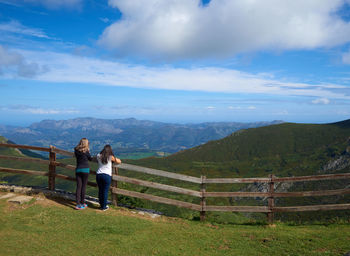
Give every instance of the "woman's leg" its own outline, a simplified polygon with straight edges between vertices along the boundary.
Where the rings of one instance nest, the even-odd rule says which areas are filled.
[[[82,178],[81,173],[76,173],[76,180],[77,184],[76,193],[76,203],[79,204],[81,203],[81,196],[82,182]]]
[[[81,200],[80,198],[81,202],[79,203],[84,204],[85,202],[86,186],[87,185],[89,173],[82,173],[82,181],[81,196]]]
[[[105,209],[107,205],[108,195],[109,190],[111,182],[111,176],[110,176],[106,174],[104,174],[104,192],[103,196],[104,200],[103,205],[104,203],[103,208],[104,209]]]
[[[101,174],[97,174],[96,176],[96,180],[98,187],[98,196],[101,209],[102,208],[103,200],[103,180],[101,176],[103,175]]]

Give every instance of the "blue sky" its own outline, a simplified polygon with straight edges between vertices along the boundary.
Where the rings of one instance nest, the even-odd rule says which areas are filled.
[[[121,118],[134,118],[170,122],[238,121],[243,122],[278,120],[308,123],[324,123],[350,119],[350,0],[276,0],[254,1],[228,0],[134,0],[0,0],[0,124],[25,125],[45,119],[68,119],[78,117]]]

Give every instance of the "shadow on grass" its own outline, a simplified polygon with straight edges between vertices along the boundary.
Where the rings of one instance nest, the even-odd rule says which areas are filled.
[[[50,196],[51,195],[45,195],[46,200],[47,199],[55,202],[62,205],[75,210],[76,204],[76,202],[70,199],[63,198]],[[94,209],[98,209],[100,208],[99,205],[94,204],[87,202],[88,206],[88,208]]]

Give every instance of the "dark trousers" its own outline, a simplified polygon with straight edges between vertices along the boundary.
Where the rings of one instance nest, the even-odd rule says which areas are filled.
[[[111,182],[111,176],[106,174],[97,174],[96,177],[96,179],[99,190],[98,196],[101,209],[105,209],[107,205],[108,194]]]
[[[89,173],[79,172],[77,172],[76,175],[77,186],[76,191],[76,203],[79,204],[84,204],[85,202],[85,197],[86,187],[88,180]]]

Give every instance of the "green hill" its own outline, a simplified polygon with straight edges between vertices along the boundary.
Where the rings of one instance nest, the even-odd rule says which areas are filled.
[[[0,147],[0,154],[3,155],[16,156],[27,157],[31,157],[44,159],[46,158],[42,155],[26,149],[18,149],[12,148]],[[17,144],[13,142],[2,136],[0,136],[0,143]]]
[[[316,174],[327,163],[342,156],[346,151],[350,145],[350,120],[331,124],[301,124],[287,123],[258,128],[254,128],[238,131],[225,138],[207,143],[194,148],[176,153],[168,157],[161,159],[150,158],[132,162],[139,164],[162,168],[170,168],[175,167],[176,171],[194,175],[194,176],[205,175],[209,177],[243,177],[266,176],[270,173],[281,176]]]
[[[340,144],[345,144],[350,134],[350,126],[342,126],[334,124],[330,125],[312,125],[284,123],[286,124],[276,125],[268,127],[249,129],[234,133],[230,136],[224,139],[210,142],[206,144],[169,157],[178,161],[191,159],[193,161],[200,161],[204,159],[208,161],[218,162],[236,160],[249,160],[253,158],[273,157],[277,155],[284,156],[291,154],[307,154],[313,153],[317,150],[329,149]]]

